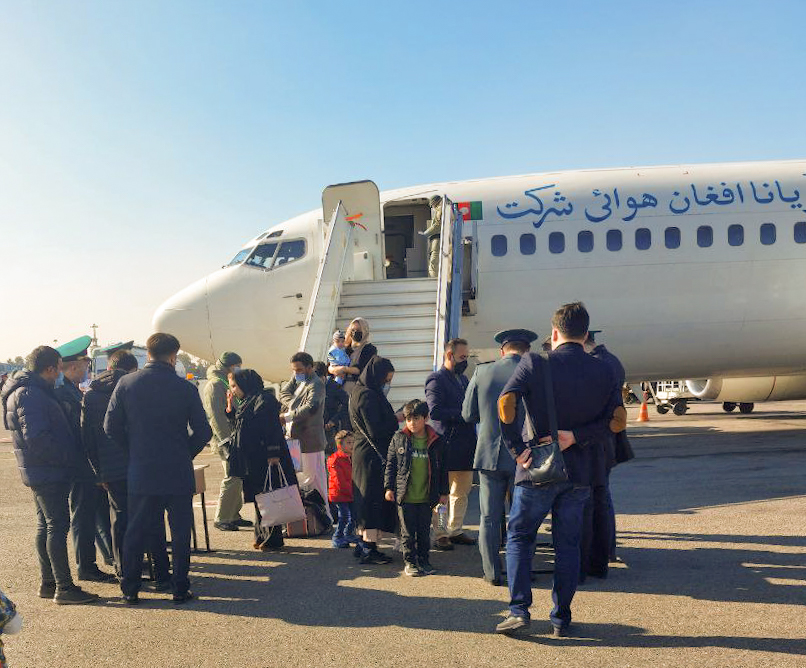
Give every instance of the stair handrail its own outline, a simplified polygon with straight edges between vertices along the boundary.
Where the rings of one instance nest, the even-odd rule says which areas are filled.
[[[325,360],[335,326],[340,302],[343,283],[351,277],[353,224],[346,219],[346,212],[340,200],[332,214],[317,272],[304,325],[299,349],[313,355],[314,360]]]
[[[433,370],[438,370],[443,363],[444,348],[448,341],[459,336],[461,320],[461,276],[463,255],[461,251],[463,220],[456,205],[444,198],[442,213],[442,233],[440,237],[439,270],[438,270],[435,332],[433,354]]]

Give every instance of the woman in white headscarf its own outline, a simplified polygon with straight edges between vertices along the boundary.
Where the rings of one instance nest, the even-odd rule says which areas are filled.
[[[350,357],[350,365],[347,369],[343,388],[349,396],[364,369],[370,360],[378,354],[377,348],[370,342],[370,330],[368,322],[364,318],[358,317],[351,321],[346,331],[345,350]]]

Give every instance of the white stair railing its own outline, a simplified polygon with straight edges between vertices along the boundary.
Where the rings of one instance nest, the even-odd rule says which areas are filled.
[[[440,241],[440,258],[437,285],[436,319],[433,355],[433,367],[436,372],[442,365],[445,344],[450,340],[459,336],[461,321],[461,309],[462,301],[461,286],[463,256],[462,241],[462,228],[463,220],[456,205],[444,198],[442,214],[442,231]]]

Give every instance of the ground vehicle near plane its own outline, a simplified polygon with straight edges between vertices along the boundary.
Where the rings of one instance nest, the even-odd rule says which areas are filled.
[[[587,304],[601,339],[622,361],[632,381],[689,378],[703,398],[734,402],[806,398],[806,212],[806,160],[571,171],[424,185],[378,193],[371,181],[326,188],[322,207],[272,227],[245,244],[230,263],[169,298],[154,315],[154,327],[177,334],[186,350],[206,360],[232,348],[269,380],[283,380],[288,374],[287,361],[320,320],[341,325],[356,314],[369,318],[380,353],[401,361],[400,385],[411,394],[420,382],[426,357],[436,364],[446,327],[468,339],[479,361],[497,356],[492,334],[505,327],[527,326],[546,336],[552,312],[562,303],[580,299]],[[436,193],[450,199],[443,213],[443,259],[438,280],[426,279],[426,241],[420,236],[432,215],[427,200]],[[633,277],[675,265],[675,291],[659,294],[654,284]],[[403,278],[386,279],[384,260],[389,257],[403,269]],[[456,303],[459,292],[463,310],[456,316]],[[320,356],[321,340],[310,350]],[[456,237],[448,244],[446,229]]]

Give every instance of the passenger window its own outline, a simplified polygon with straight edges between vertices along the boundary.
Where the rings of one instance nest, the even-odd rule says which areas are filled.
[[[763,245],[771,245],[775,243],[776,239],[776,228],[774,224],[770,223],[766,223],[761,225],[760,230],[760,240]]]
[[[637,228],[635,234],[635,242],[637,250],[646,250],[650,248],[651,244],[651,231],[647,228]]]
[[[699,247],[710,247],[713,242],[713,231],[712,227],[708,226],[700,226],[697,230],[697,243]]]
[[[743,226],[738,224],[728,226],[728,241],[729,245],[734,246],[741,246],[744,241],[744,233]]]
[[[581,231],[578,235],[578,249],[580,252],[587,253],[592,251],[594,243],[593,233],[590,231]]]
[[[564,252],[565,248],[565,243],[564,234],[560,232],[552,232],[549,236],[549,249],[551,253],[555,254],[559,254]]]
[[[529,233],[520,235],[520,252],[525,255],[531,255],[535,253],[536,249],[536,239],[534,234]]]
[[[275,262],[273,266],[276,268],[300,259],[305,255],[305,242],[302,238],[297,240],[287,241],[282,243],[278,252]]]
[[[806,243],[806,221],[795,222],[794,231],[794,238],[795,242],[801,244]]]
[[[249,256],[253,249],[248,247],[247,249],[243,249],[237,253],[235,257],[225,266],[230,266],[237,265],[241,263]]]
[[[496,257],[500,257],[506,255],[507,251],[507,239],[505,235],[494,235],[491,239],[491,249],[492,255]]]
[[[622,234],[621,230],[613,229],[607,231],[606,238],[606,246],[609,251],[620,251],[622,248]]]
[[[253,254],[249,259],[246,264],[253,266],[260,267],[264,269],[271,269],[274,257],[278,245],[277,243],[259,244]]]
[[[680,229],[677,227],[670,227],[665,229],[665,245],[667,249],[676,249],[680,247],[681,238]]]

